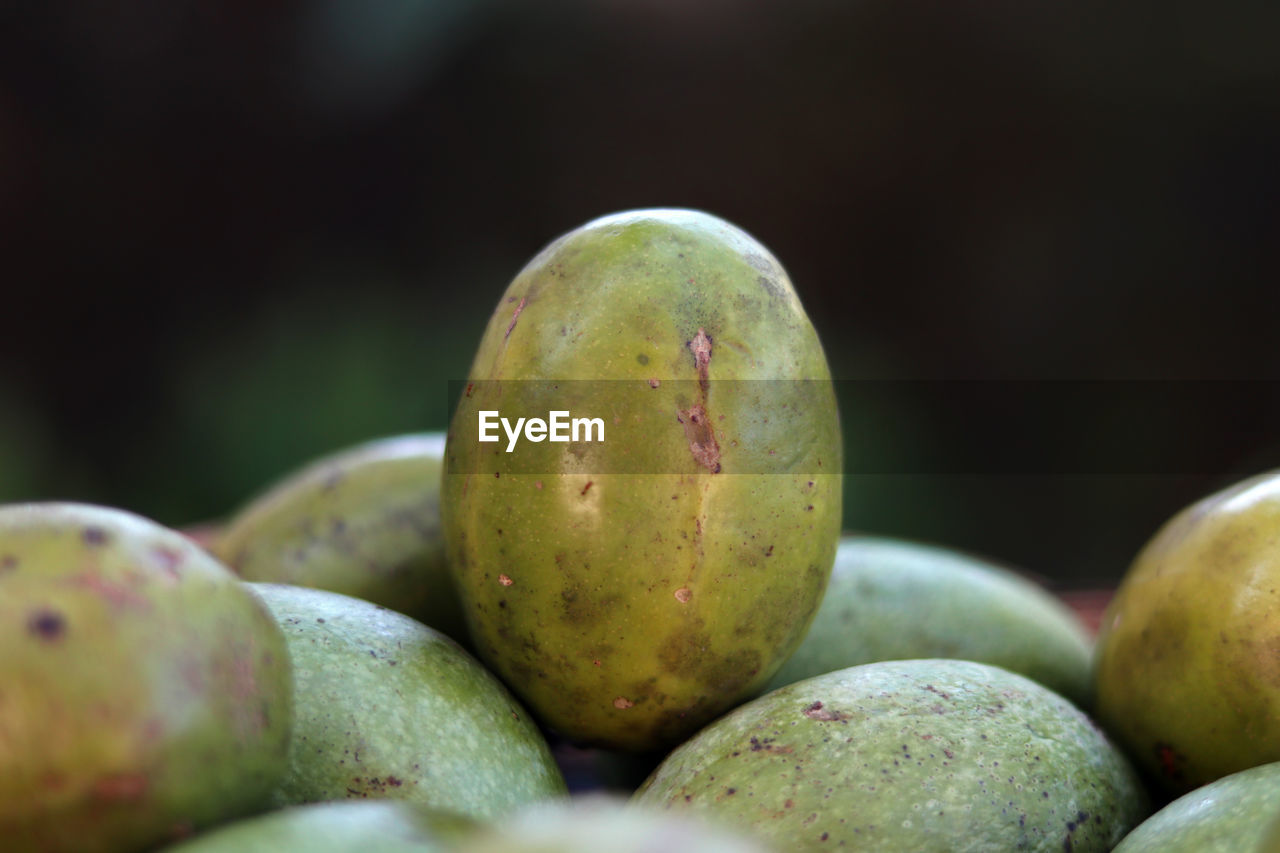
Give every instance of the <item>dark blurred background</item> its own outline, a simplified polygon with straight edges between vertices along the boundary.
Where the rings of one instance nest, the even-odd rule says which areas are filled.
[[[595,216],[627,207],[701,207],[749,229],[786,264],[843,384],[850,460],[920,445],[945,451],[938,465],[858,467],[846,483],[846,526],[965,547],[1016,564],[1061,586],[1113,583],[1158,524],[1177,508],[1249,471],[1280,463],[1274,422],[1197,403],[1142,413],[1077,394],[1024,441],[1047,462],[1021,471],[945,460],[955,416],[931,416],[936,389],[1005,382],[1231,381],[1235,401],[1273,393],[1280,376],[1280,50],[1280,5],[1263,0],[1199,3],[654,0],[358,0],[0,3],[0,501],[69,498],[120,505],[176,526],[220,518],[277,475],[314,456],[375,436],[446,426],[449,379],[464,378],[482,327],[510,278],[545,242]],[[1165,463],[1079,462],[1090,433],[1171,447]],[[862,418],[856,388],[874,380],[890,415]]]

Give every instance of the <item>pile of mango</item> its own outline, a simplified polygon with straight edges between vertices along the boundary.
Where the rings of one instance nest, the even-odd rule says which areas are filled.
[[[739,851],[1280,851],[1280,474],[1264,474],[1192,505],[1156,532],[1127,573],[1095,637],[1066,605],[1024,575],[954,549],[841,531],[842,440],[834,390],[822,347],[781,264],[734,224],[694,210],[643,210],[604,216],[550,243],[512,281],[485,330],[448,434],[398,435],[334,453],[273,485],[198,540],[122,509],[69,502],[0,506],[0,850],[7,851]]]

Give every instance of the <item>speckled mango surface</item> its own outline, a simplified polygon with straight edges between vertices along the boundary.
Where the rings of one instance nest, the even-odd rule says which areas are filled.
[[[1280,818],[1280,763],[1271,763],[1232,774],[1188,793],[1166,805],[1131,832],[1116,849],[1114,853],[1276,853],[1277,847],[1262,847],[1271,823]]]
[[[827,592],[805,640],[771,682],[770,689],[833,670],[875,661],[921,658],[957,658],[995,665],[1027,676],[1087,708],[1090,700],[1092,644],[1087,631],[1069,608],[1033,581],[978,557],[935,546],[871,536],[847,536],[841,539]]]
[[[455,588],[446,566],[439,505],[444,441],[443,433],[421,433],[382,438],[336,452],[311,463],[274,484],[240,510],[213,543],[211,550],[246,580],[313,587],[362,598],[413,617],[463,642],[465,629]]]
[[[513,280],[486,329],[450,430],[442,507],[450,562],[478,654],[554,729],[573,741],[635,751],[668,747],[762,686],[800,641],[828,579],[841,523],[841,442],[834,393],[822,348],[783,269],[761,244],[726,221],[692,210],[623,212],[593,221],[551,243]],[[524,443],[509,455],[503,442],[482,445],[476,438],[478,412],[545,417],[548,406],[561,406],[575,416],[600,416],[607,426],[604,442]]]
[[[401,614],[358,599],[321,590],[273,584],[249,584],[267,604],[284,633],[294,665],[296,716],[287,770],[272,799],[276,806],[340,799],[397,799],[480,819],[498,817],[528,803],[563,795],[567,787],[542,735],[524,709],[498,681],[452,639]]]
[[[786,686],[736,709],[676,748],[635,795],[637,804],[695,814],[749,829],[791,851],[851,850],[955,853],[959,851],[1108,851],[1147,814],[1147,801],[1131,766],[1082,712],[1058,695],[1024,677],[975,662],[937,659],[874,663],[833,672]]]
[[[0,507],[0,849],[7,851],[129,851],[145,849],[215,822],[262,810],[284,770],[292,717],[292,683],[284,638],[260,601],[227,569],[180,534],[131,513],[81,504],[31,504]]]
[[[1239,770],[1280,759],[1280,473],[1272,472],[1234,485],[1183,510],[1161,528],[1133,561],[1103,619],[1094,661],[1098,717],[1145,769],[1171,792],[1182,792]]]
[[[455,850],[455,841],[476,830],[476,823],[458,815],[428,809],[401,801],[360,800],[327,802],[290,807],[225,825],[196,838],[165,849],[164,853],[363,853],[444,853]]]

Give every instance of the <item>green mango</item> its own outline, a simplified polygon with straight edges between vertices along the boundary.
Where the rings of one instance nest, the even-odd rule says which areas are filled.
[[[1188,507],[1168,521],[1143,548],[1127,572],[1103,618],[1095,655],[1096,711],[1101,722],[1163,788],[1176,794],[1250,767],[1280,760],[1280,587],[1280,472],[1273,472],[1235,484]]]
[[[439,506],[444,436],[438,432],[390,437],[351,447],[316,461],[278,482],[239,511],[213,543],[211,550],[246,580],[312,587],[358,597],[409,615],[465,643],[465,628],[456,591],[446,566]]]
[[[561,803],[542,804],[527,808],[508,818],[494,823],[463,840],[456,853],[619,853],[768,853],[773,849],[760,840],[733,830],[707,823],[694,817],[674,815],[658,810],[630,806],[623,800],[601,794],[590,794]]]
[[[1273,809],[1272,817],[1267,823],[1266,827],[1259,837],[1258,842],[1252,849],[1252,853],[1280,853],[1280,809]]]
[[[1271,763],[1235,773],[1192,791],[1166,805],[1132,831],[1115,849],[1115,853],[1242,853],[1258,849],[1273,819],[1280,814],[1280,763]]]
[[[550,244],[516,276],[487,326],[449,432],[442,512],[449,557],[477,652],[550,727],[575,742],[637,752],[668,747],[763,686],[803,637],[829,576],[841,522],[841,439],[833,389],[823,350],[783,269],[762,245],[728,222],[694,210],[644,210],[595,219]],[[482,443],[481,413],[540,419],[556,409],[608,427],[560,444],[530,435],[509,454],[510,441]]]
[[[248,583],[266,603],[284,633],[293,663],[296,714],[288,769],[272,797],[275,806],[351,798],[401,799],[479,819],[496,818],[530,802],[562,796],[567,787],[543,736],[525,711],[496,679],[452,639],[404,615],[352,597],[310,588]]]
[[[633,797],[638,805],[691,814],[751,830],[791,851],[847,849],[923,853],[1035,851],[1108,851],[1148,813],[1145,793],[1127,760],[1075,705],[1043,686],[1001,668],[967,661],[927,659],[873,663],[840,670],[788,685],[735,709],[674,750]]]
[[[283,636],[261,602],[231,572],[181,534],[128,512],[91,505],[48,503],[0,507],[0,848],[6,851],[131,851],[146,848],[215,822],[260,811],[285,769],[293,710],[289,659]]]
[[[310,853],[443,853],[454,850],[457,842],[476,830],[478,824],[468,818],[399,801],[360,800],[326,802],[291,807],[234,822],[165,849],[164,853],[288,853],[295,850]]]
[[[866,536],[845,536],[839,544],[830,582],[805,640],[771,682],[769,689],[833,670],[875,661],[923,658],[957,658],[991,664],[1026,675],[1086,708],[1090,700],[1092,642],[1087,631],[1066,605],[1032,581],[982,559],[951,550],[904,541]]]

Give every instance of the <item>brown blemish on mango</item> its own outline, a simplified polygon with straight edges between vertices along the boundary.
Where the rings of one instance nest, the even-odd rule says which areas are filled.
[[[521,297],[514,311],[513,315],[505,333],[504,338],[509,338],[517,323],[520,315],[526,305],[527,301],[527,297]]]
[[[698,463],[712,473],[719,473],[721,469],[720,458],[720,449],[705,408],[702,403],[695,403],[689,409],[680,411],[677,418],[682,425],[692,455]]]
[[[693,355],[698,376],[701,399],[687,409],[678,411],[677,419],[682,424],[691,453],[696,461],[710,472],[717,473],[721,470],[719,446],[706,409],[709,387],[709,367],[712,351],[712,340],[700,326],[696,337],[686,345]]]
[[[815,701],[806,707],[803,713],[807,718],[820,721],[847,721],[851,716],[845,712],[829,709],[825,707],[823,701]]]

